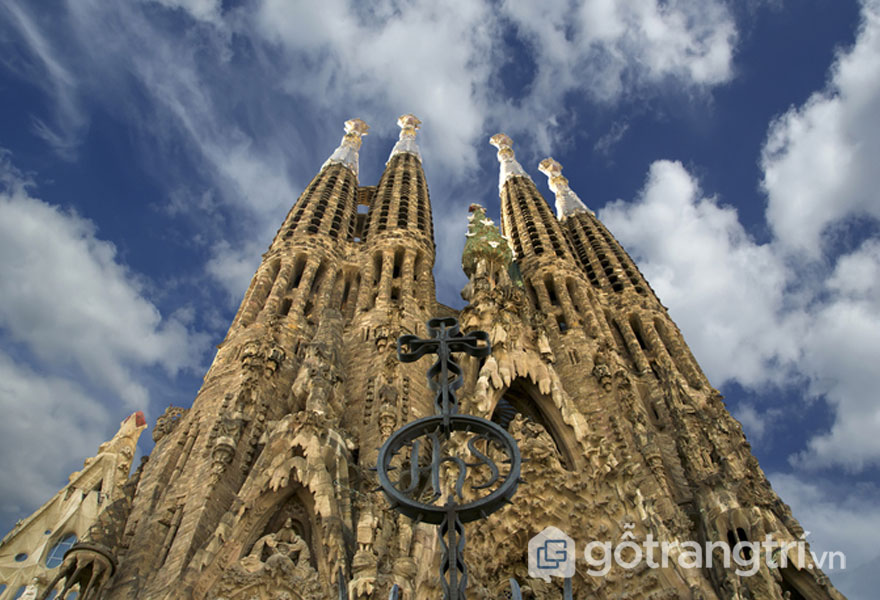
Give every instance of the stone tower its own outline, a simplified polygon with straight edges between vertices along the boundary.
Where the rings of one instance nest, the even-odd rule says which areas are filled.
[[[683,543],[717,542],[726,547],[767,538],[793,544],[804,533],[767,482],[741,430],[703,374],[671,319],[629,256],[568,185],[556,160],[541,162],[556,198],[556,217],[514,155],[509,137],[493,136],[500,164],[501,229],[473,204],[462,264],[469,281],[462,294],[468,305],[459,311],[437,303],[432,272],[435,252],[430,200],[416,137],[419,120],[408,114],[397,121],[402,130],[376,186],[363,186],[358,180],[358,153],[368,126],[358,118],[345,123],[345,137],[293,206],[264,256],[191,409],[169,408],[153,430],[155,449],[114,511],[106,511],[88,536],[69,550],[52,585],[80,593],[80,600],[275,599],[385,598],[396,583],[403,599],[440,599],[440,546],[435,528],[398,515],[375,489],[377,449],[397,427],[434,411],[424,372],[428,362],[399,363],[394,343],[401,334],[423,335],[425,321],[435,316],[458,317],[464,331],[487,330],[494,351],[486,358],[462,358],[465,385],[459,392],[461,411],[493,420],[514,435],[525,458],[523,484],[510,506],[467,526],[468,597],[508,598],[510,577],[519,580],[525,598],[562,598],[563,581],[528,578],[528,540],[549,525],[564,529],[578,542],[578,571],[569,582],[574,598],[689,599],[841,599],[823,574],[790,546],[788,566],[771,570],[762,563],[752,575],[736,575],[736,565],[682,566]],[[656,566],[625,554],[603,574],[591,574],[581,550],[591,540],[642,542],[650,539],[675,543],[668,563]]]

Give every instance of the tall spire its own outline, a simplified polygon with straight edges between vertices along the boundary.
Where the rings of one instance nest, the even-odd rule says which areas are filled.
[[[519,175],[529,177],[520,164],[516,161],[514,152],[512,148],[513,143],[510,137],[503,133],[499,133],[490,138],[490,143],[498,149],[497,157],[500,164],[499,191],[503,188],[505,182],[512,176]]]
[[[595,213],[589,209],[569,186],[568,181],[562,174],[562,165],[552,158],[548,157],[543,160],[539,163],[539,170],[547,176],[549,186],[556,196],[556,202],[557,218],[561,220],[566,217],[577,212],[585,211],[594,215]]]
[[[414,155],[421,161],[420,151],[416,141],[417,132],[422,122],[412,114],[405,114],[398,118],[397,124],[401,129],[398,141],[392,150],[386,165],[390,162],[393,157],[402,153],[409,153]]]
[[[357,118],[345,121],[345,133],[338,147],[322,166],[322,168],[330,164],[342,164],[349,168],[357,178],[358,172],[358,152],[362,142],[361,138],[368,133],[369,127],[363,120]]]

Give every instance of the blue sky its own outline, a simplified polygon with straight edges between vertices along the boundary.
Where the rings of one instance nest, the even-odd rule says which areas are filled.
[[[880,529],[880,244],[877,158],[880,154],[880,0],[645,0],[382,2],[377,3],[189,0],[29,2],[7,0],[0,5],[0,407],[0,454],[0,524],[6,529],[49,497],[129,412],[143,408],[151,423],[169,403],[188,406],[258,262],[286,212],[341,138],[343,120],[357,116],[372,125],[361,152],[361,184],[375,184],[397,134],[396,117],[410,111],[423,120],[420,142],[432,198],[438,250],[435,272],[440,300],[457,307],[465,280],[459,265],[468,204],[479,201],[498,217],[497,164],[487,137],[502,130],[514,139],[518,158],[546,196],[552,198],[536,162],[550,154],[562,163],[573,188],[628,249],[683,331],[696,356],[743,426],[774,486],[808,530],[815,549],[846,551],[849,570],[831,576],[854,599],[875,581],[880,554],[872,534]]]

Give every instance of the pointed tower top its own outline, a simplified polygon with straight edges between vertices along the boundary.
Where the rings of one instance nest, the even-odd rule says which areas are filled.
[[[393,148],[389,157],[388,162],[395,156],[402,153],[408,153],[412,154],[421,160],[419,148],[416,142],[417,131],[421,125],[421,121],[412,114],[406,114],[399,117],[397,123],[401,130],[398,141]]]
[[[345,122],[345,133],[339,146],[322,166],[322,169],[330,164],[342,164],[349,167],[357,178],[358,172],[358,151],[362,142],[361,138],[368,133],[369,127],[363,120],[356,118]]]
[[[562,175],[562,167],[560,163],[554,159],[547,157],[539,163],[539,170],[547,176],[549,186],[556,196],[556,202],[557,218],[561,220],[577,212],[585,211],[594,215],[595,213],[586,207],[579,197],[570,189],[567,178]]]
[[[499,192],[503,187],[505,182],[511,177],[517,175],[528,177],[528,175],[516,160],[514,152],[512,148],[513,143],[510,137],[503,133],[499,133],[490,138],[490,144],[498,148],[497,158],[501,166],[499,180]]]

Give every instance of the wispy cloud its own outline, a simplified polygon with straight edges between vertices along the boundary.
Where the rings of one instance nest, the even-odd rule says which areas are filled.
[[[34,133],[45,141],[62,158],[72,161],[76,156],[76,151],[87,128],[88,118],[78,98],[78,83],[73,73],[64,63],[58,50],[43,34],[40,28],[26,8],[14,0],[9,0],[0,7],[10,18],[6,21],[16,33],[16,38],[25,45],[25,60],[15,62],[15,71],[33,85],[43,89],[54,101],[55,109],[51,116],[32,115]],[[8,45],[4,53],[18,54]],[[3,62],[9,67],[14,63],[8,59]]]
[[[161,365],[169,374],[199,366],[205,340],[176,319],[164,318],[143,292],[137,277],[118,262],[114,245],[98,238],[93,223],[73,213],[65,212],[32,196],[29,182],[11,166],[8,153],[0,154],[0,297],[0,333],[6,340],[26,347],[33,355],[62,372],[73,366],[90,381],[112,391],[130,408],[148,408],[148,391],[135,375],[135,368]]]

